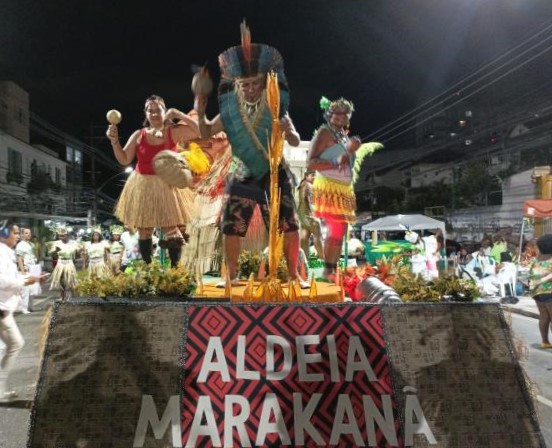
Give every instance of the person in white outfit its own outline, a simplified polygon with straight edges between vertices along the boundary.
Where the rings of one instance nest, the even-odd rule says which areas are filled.
[[[124,272],[127,266],[133,261],[141,258],[139,248],[139,235],[136,229],[125,225],[125,231],[121,234],[120,241],[124,247],[121,264],[121,271]]]
[[[31,228],[22,228],[20,232],[21,234],[21,239],[15,249],[17,260],[17,264],[19,272],[24,275],[28,274],[37,275],[39,274],[41,269],[37,262],[35,247],[31,240],[32,236]],[[40,282],[36,284],[26,287],[22,294],[22,307],[18,310],[25,314],[27,314],[33,311],[33,305],[32,300],[33,296],[41,294]]]
[[[428,277],[428,272],[426,262],[426,255],[425,244],[424,242],[418,233],[407,229],[405,233],[405,239],[413,245],[412,251],[411,262],[411,270],[413,274],[419,274],[423,276]]]
[[[434,279],[439,277],[438,265],[437,264],[440,258],[439,249],[439,244],[437,239],[435,235],[430,235],[422,238],[423,243],[425,248],[426,264],[427,272],[428,279]]]
[[[497,270],[496,274],[493,274],[483,277],[478,283],[484,294],[488,296],[496,296],[500,294],[502,284],[514,285],[514,281],[517,270],[516,265],[512,262],[512,258],[508,252],[503,252],[499,255],[501,256],[501,261],[499,265],[497,265]],[[514,286],[512,286],[511,290],[507,292],[512,296],[515,296]],[[503,292],[506,292],[505,288]]]
[[[0,224],[0,339],[5,346],[3,355],[0,359],[0,401],[17,397],[17,392],[8,390],[8,379],[9,371],[13,368],[14,362],[24,345],[24,340],[14,318],[13,313],[19,305],[21,300],[21,293],[25,287],[39,282],[47,276],[24,276],[18,272],[14,248],[19,240],[20,235],[19,226],[3,220]]]

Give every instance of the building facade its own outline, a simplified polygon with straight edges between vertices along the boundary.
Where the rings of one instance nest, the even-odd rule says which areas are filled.
[[[80,220],[83,211],[74,207],[79,201],[82,179],[82,152],[68,147],[61,151],[66,157],[60,157],[59,153],[41,144],[31,144],[31,113],[29,107],[29,95],[12,81],[1,81],[0,86],[0,190],[0,213],[2,217],[13,219],[21,224],[37,229],[43,226],[44,220],[57,221]]]

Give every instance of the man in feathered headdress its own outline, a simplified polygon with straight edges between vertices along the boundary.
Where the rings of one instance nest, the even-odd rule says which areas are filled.
[[[227,187],[228,198],[223,214],[224,248],[228,271],[233,283],[237,284],[237,271],[241,240],[245,236],[253,214],[254,208],[258,203],[266,223],[270,222],[268,218],[269,170],[268,149],[272,128],[272,117],[266,99],[266,77],[269,72],[276,72],[280,91],[280,125],[285,134],[286,141],[293,146],[299,146],[300,138],[288,114],[289,96],[287,81],[283,69],[283,59],[277,50],[265,44],[252,44],[248,27],[243,23],[241,27],[242,45],[230,48],[218,56],[222,77],[218,91],[220,114],[209,122],[205,119],[207,97],[196,89],[196,105],[202,137],[208,137],[222,131],[226,132],[234,154],[240,163]],[[297,264],[299,249],[298,222],[290,178],[282,165],[279,171],[279,185],[281,189],[280,218],[279,226],[284,233],[284,250],[291,279],[298,279]],[[302,282],[303,288],[310,285],[306,282]]]

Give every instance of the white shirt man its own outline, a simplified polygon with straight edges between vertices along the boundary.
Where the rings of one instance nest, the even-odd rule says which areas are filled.
[[[31,230],[26,228],[22,232],[22,239],[17,245],[15,251],[17,257],[17,261],[18,267],[20,272],[28,272],[29,265],[34,265],[37,261],[33,243],[31,241]]]
[[[13,315],[21,300],[21,293],[25,286],[28,286],[40,281],[43,277],[25,276],[18,272],[14,248],[19,239],[19,229],[17,225],[4,222],[0,223],[0,340],[6,345],[0,361],[0,400],[10,399],[17,396],[16,391],[8,391],[7,384],[9,371],[13,366],[15,359],[24,345],[24,340],[19,330]]]

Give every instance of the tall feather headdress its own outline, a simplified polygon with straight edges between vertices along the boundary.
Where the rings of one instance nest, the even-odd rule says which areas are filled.
[[[228,49],[219,55],[219,64],[221,71],[222,81],[227,80],[233,80],[241,78],[249,78],[268,73],[271,71],[277,72],[279,84],[288,85],[284,73],[283,59],[280,53],[274,48],[264,44],[252,43],[251,32],[245,21],[240,24],[241,40],[241,45],[232,47]]]
[[[241,42],[244,60],[244,63],[250,67],[251,61],[251,35],[250,30],[246,23],[245,18],[240,26],[241,36]]]

